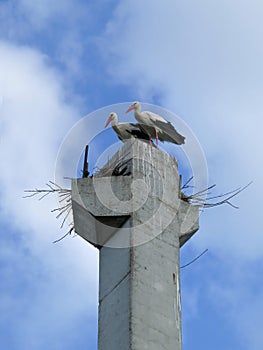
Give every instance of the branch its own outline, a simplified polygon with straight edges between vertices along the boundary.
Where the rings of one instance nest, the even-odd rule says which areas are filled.
[[[194,205],[199,205],[204,207],[205,208],[209,208],[217,206],[224,204],[227,204],[236,209],[238,209],[238,207],[231,203],[230,200],[231,199],[236,196],[243,191],[249,186],[253,183],[252,182],[251,180],[246,186],[237,188],[237,189],[221,194],[213,196],[207,198],[203,198],[201,197],[208,193],[206,192],[210,189],[214,188],[216,185],[209,186],[209,187],[205,189],[188,196],[182,192],[180,194],[181,199],[190,203]],[[209,200],[218,198],[222,198],[223,197],[227,197],[222,200],[217,202],[212,203],[208,202]],[[210,194],[209,191],[208,194]]]
[[[204,251],[198,256],[192,260],[188,263],[182,266],[180,266],[181,269],[186,267],[192,264],[193,263],[197,260],[209,250],[207,249]]]
[[[58,219],[64,214],[66,215],[65,216],[61,224],[60,228],[64,228],[63,227],[72,210],[71,195],[71,190],[69,189],[63,188],[57,184],[52,181],[48,181],[50,182],[45,185],[49,188],[47,189],[40,189],[36,188],[32,190],[27,190],[23,191],[31,194],[22,197],[25,198],[41,195],[41,197],[37,200],[41,200],[51,193],[55,193],[57,194],[59,199],[58,200],[61,205],[62,203],[62,206],[58,208],[51,210],[51,212],[55,212],[57,211],[59,212],[57,216],[56,215],[56,219]],[[68,226],[72,226],[70,229],[64,236],[57,240],[52,243],[56,243],[60,241],[68,235],[74,230],[74,224],[73,222]]]
[[[38,199],[40,200],[44,198],[47,195],[51,193],[57,193],[60,195],[72,194],[70,189],[64,189],[58,185],[51,181],[48,181],[50,182],[45,185],[48,186],[48,189],[40,189],[36,188],[32,190],[26,190],[23,192],[30,193],[32,194],[28,195],[22,197],[24,198],[32,197],[39,194],[41,194],[43,195]],[[44,196],[43,194],[44,193]]]
[[[182,187],[181,189],[185,189],[191,187],[193,186],[187,185],[193,180],[193,176],[191,176]]]
[[[71,233],[74,229],[74,227],[71,227],[69,231],[63,236],[57,240],[53,241],[53,243],[57,243],[64,239],[66,236],[71,234]]]

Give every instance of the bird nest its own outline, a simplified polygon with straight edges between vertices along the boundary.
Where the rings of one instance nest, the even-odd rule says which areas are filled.
[[[60,219],[63,218],[61,223],[60,228],[64,228],[67,219],[72,218],[72,220],[68,222],[69,229],[62,237],[54,241],[53,243],[59,242],[74,231],[74,224],[72,212],[72,203],[71,198],[72,194],[71,189],[63,188],[52,181],[50,181],[46,184],[47,188],[43,189],[39,189],[37,188],[29,190],[24,190],[27,194],[22,198],[27,198],[38,197],[38,200],[42,200],[47,196],[51,194],[57,194],[59,202],[59,207],[51,210],[51,212],[56,213],[56,219]],[[193,190],[193,186],[191,184],[193,177],[191,177],[183,186],[180,175],[179,188],[179,195],[180,199],[187,202],[200,207],[201,208],[209,208],[219,206],[225,204],[229,205],[237,210],[239,208],[229,201],[246,189],[252,182],[243,187],[240,187],[234,190],[213,196],[211,191],[216,185],[212,185],[200,191],[190,194],[186,194],[189,189]],[[100,169],[98,173],[94,175],[99,177],[106,176],[127,176],[131,175],[131,164],[132,158],[118,162],[115,166],[106,168]]]

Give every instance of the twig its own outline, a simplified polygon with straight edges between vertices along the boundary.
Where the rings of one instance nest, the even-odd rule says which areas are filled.
[[[69,204],[65,204],[65,205],[59,208],[52,209],[51,212],[60,211],[61,211],[68,207],[69,206],[71,205]]]
[[[65,215],[60,227],[62,229],[66,221],[72,210],[71,195],[71,191],[72,190],[63,188],[57,184],[52,181],[48,181],[50,182],[45,185],[49,188],[47,189],[40,189],[36,188],[33,190],[25,190],[24,192],[30,193],[30,194],[23,197],[24,198],[32,197],[37,195],[41,195],[41,197],[37,199],[41,200],[51,193],[57,193],[59,199],[58,200],[61,205],[61,207],[51,210],[51,212],[59,212],[57,216],[56,217],[58,220],[64,213]],[[72,226],[71,228],[64,236],[57,240],[52,243],[56,243],[60,241],[68,235],[74,230],[74,223],[72,223],[68,226]]]
[[[209,190],[215,187],[217,185],[215,184],[212,185],[203,190],[197,192],[190,196],[191,197],[195,197],[201,195],[206,195],[208,190]]]
[[[246,185],[247,186],[237,188],[237,189],[228,192],[214,196],[212,196],[207,198],[203,198],[201,197],[208,193],[206,191],[215,187],[215,185],[210,186],[206,189],[198,192],[194,194],[188,196],[181,192],[181,199],[185,201],[189,202],[194,205],[199,205],[204,207],[205,208],[209,208],[224,204],[227,204],[236,209],[238,209],[238,207],[231,203],[230,200],[231,199],[243,191],[249,186],[252,184],[252,180],[251,182]],[[222,198],[222,197],[226,197],[227,198],[220,201],[213,203],[209,203],[208,201],[212,199],[218,198]],[[228,194],[232,194],[231,195],[227,197]]]
[[[187,185],[192,181],[193,177],[194,176],[191,176],[182,187],[181,189],[185,189],[191,187]]]
[[[61,228],[63,228],[63,226],[66,221],[66,220],[71,212],[71,208],[70,208],[64,218],[60,227]]]
[[[186,267],[192,264],[193,263],[197,260],[209,250],[207,249],[204,251],[198,256],[192,260],[188,263],[182,266],[180,266],[181,269]]]
[[[63,213],[68,212],[66,211],[71,209],[71,204],[69,204],[62,209],[64,210],[60,210],[62,211],[56,216],[57,220]]]
[[[60,188],[62,187],[52,181],[48,181],[59,189],[62,190],[64,189]]]
[[[237,195],[243,191],[254,182],[250,181],[252,182],[249,183],[245,186],[241,188],[240,188],[234,193],[230,196],[221,201],[214,203],[204,203],[204,207],[208,207],[206,208],[217,206],[223,204],[227,204],[231,206],[236,209],[238,209],[238,207],[232,204],[229,200]],[[222,197],[222,195],[219,196]]]
[[[72,227],[66,234],[57,240],[53,241],[53,243],[56,243],[64,239],[66,236],[71,234],[71,233],[74,229],[74,227]]]

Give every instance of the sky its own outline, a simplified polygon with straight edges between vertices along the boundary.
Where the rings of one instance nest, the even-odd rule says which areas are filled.
[[[184,350],[196,349],[259,350],[263,349],[263,337],[261,329],[263,310],[263,248],[261,197],[263,181],[261,130],[263,126],[262,116],[263,70],[262,24],[263,4],[258,0],[185,1],[167,0],[161,2],[121,0],[96,1],[68,0],[55,2],[48,0],[0,0],[0,149],[1,168],[0,177],[0,220],[1,224],[0,245],[0,344],[3,349],[17,350],[32,349],[43,350],[96,349],[97,338],[98,266],[98,251],[77,236],[69,237],[56,244],[51,243],[65,233],[66,228],[60,229],[60,222],[51,211],[58,206],[56,197],[51,195],[40,201],[35,198],[23,199],[24,189],[45,188],[47,182],[56,178],[57,161],[68,135],[96,110],[98,122],[86,123],[81,135],[88,138],[107,121],[108,105],[138,101],[160,106],[179,116],[197,138],[206,158],[209,184],[217,184],[212,194],[220,194],[254,181],[251,186],[232,201],[239,209],[227,205],[204,210],[201,215],[199,232],[181,249],[181,264],[187,263],[207,248],[208,252],[192,265],[181,270]],[[95,159],[112,143],[117,141],[116,136],[109,130],[105,139],[101,133],[94,142],[93,150]],[[82,176],[76,168],[70,170],[65,163],[65,169],[58,169],[66,176]],[[123,121],[133,120],[132,115],[120,115]],[[71,181],[65,180],[69,188]]]

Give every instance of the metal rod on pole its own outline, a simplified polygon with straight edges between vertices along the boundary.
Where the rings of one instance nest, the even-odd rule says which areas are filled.
[[[82,178],[87,178],[89,176],[88,165],[88,153],[89,147],[87,144],[85,148],[84,162],[83,169],[83,173]]]

